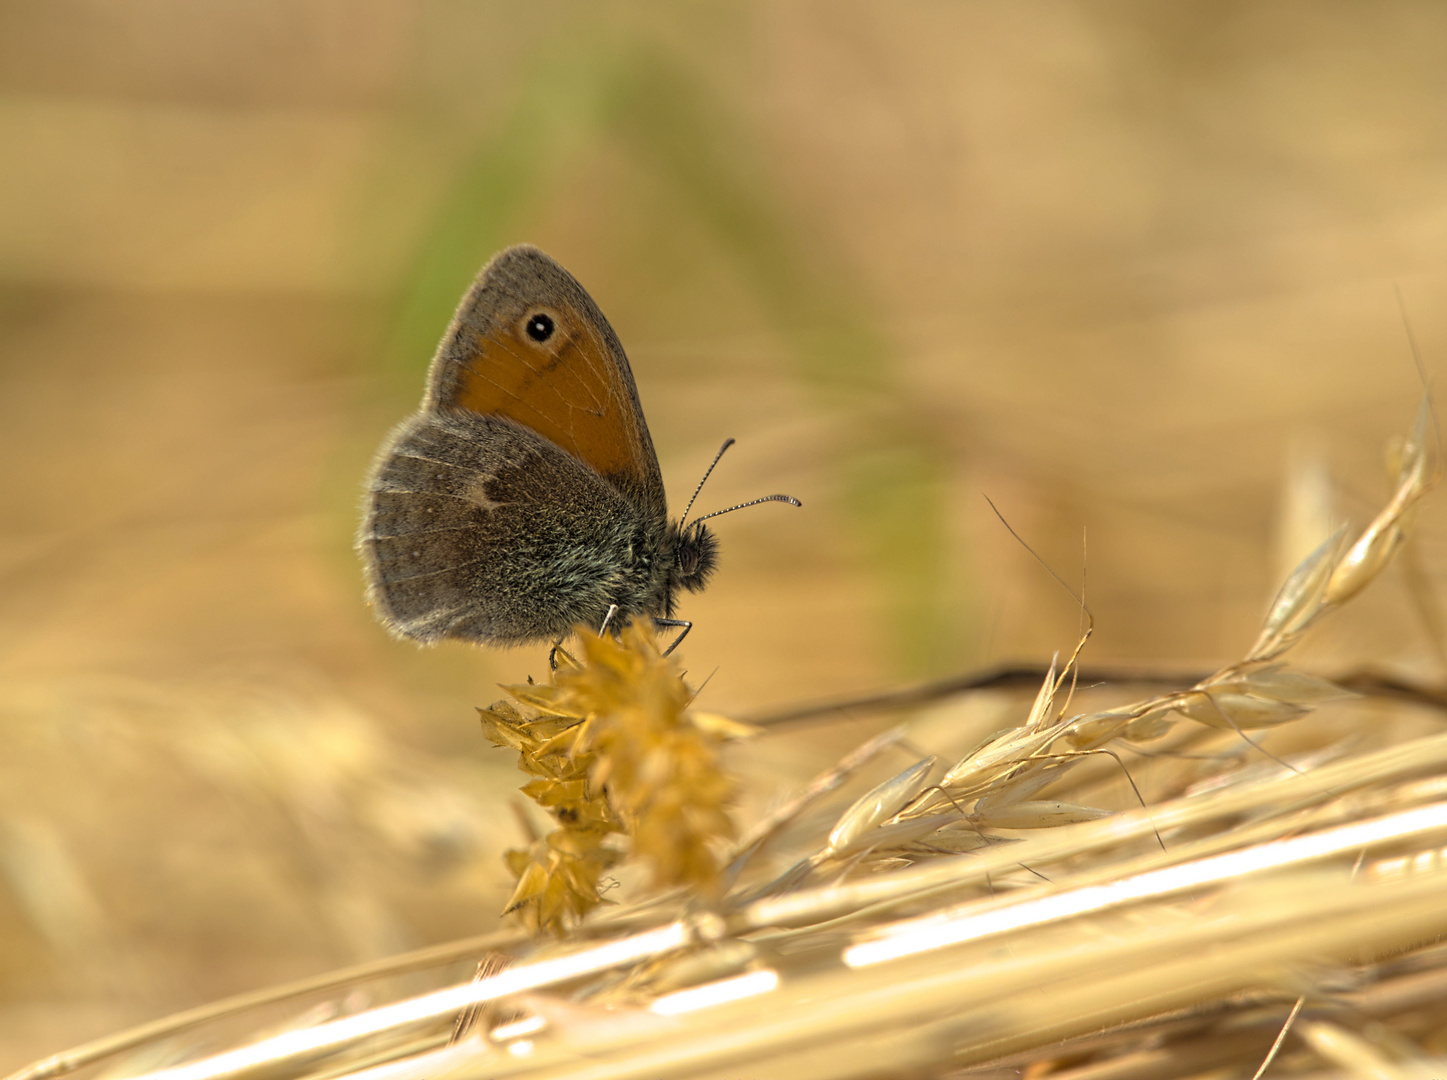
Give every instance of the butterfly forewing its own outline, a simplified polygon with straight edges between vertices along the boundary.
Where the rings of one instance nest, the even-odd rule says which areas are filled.
[[[479,415],[508,417],[577,457],[654,513],[663,513],[664,499],[661,475],[626,356],[609,324],[583,288],[560,265],[533,247],[515,247],[500,254],[486,267],[460,307],[435,360],[428,397],[433,409],[463,409]],[[546,340],[535,340],[528,332],[529,320],[542,316],[552,325]]]

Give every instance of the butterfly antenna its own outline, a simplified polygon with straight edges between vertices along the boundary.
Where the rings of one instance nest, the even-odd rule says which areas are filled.
[[[696,527],[708,519],[740,509],[767,502],[783,502],[800,508],[803,504],[794,497],[781,494],[777,494],[763,497],[704,515],[692,523]]]
[[[707,470],[697,486],[685,510],[679,525],[679,533],[683,532],[690,511],[699,493],[723,455],[735,442],[735,438],[729,437],[724,442]]]

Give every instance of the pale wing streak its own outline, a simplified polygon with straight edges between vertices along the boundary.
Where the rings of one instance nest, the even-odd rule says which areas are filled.
[[[406,537],[453,531],[477,531],[478,525],[474,525],[420,529],[404,533],[393,533],[389,534],[373,533],[373,539],[380,539],[396,540]]]
[[[454,462],[429,456],[424,452],[411,447],[402,447],[395,451],[393,456],[397,459],[406,459],[422,461],[442,466],[455,471],[475,475],[483,475],[477,468],[467,465],[460,465]],[[474,440],[466,440],[473,444],[478,445]]]
[[[379,489],[379,494],[419,495],[423,495],[454,500],[481,509],[475,501],[464,496],[431,489],[412,487],[386,487]],[[513,505],[512,503],[505,503],[493,502],[492,506]]]
[[[454,564],[439,570],[404,576],[389,576],[386,580],[387,585],[405,581],[415,581],[425,578],[448,573],[469,566],[487,561],[483,557]],[[384,539],[402,539],[402,537],[390,537]]]
[[[443,609],[434,609],[425,615],[402,622],[400,624],[414,630],[429,628],[439,623],[450,622],[459,617],[464,617],[471,612],[467,604]]]
[[[431,457],[410,448],[397,450],[395,457],[404,458],[426,462],[443,466],[459,471],[476,475],[485,475],[475,468],[463,465],[459,465],[439,458]]]

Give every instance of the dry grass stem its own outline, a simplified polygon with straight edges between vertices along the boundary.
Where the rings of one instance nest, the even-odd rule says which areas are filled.
[[[488,738],[518,752],[527,794],[553,818],[554,830],[507,856],[518,880],[510,905],[536,937],[493,946],[508,954],[473,977],[345,1013],[334,998],[349,979],[309,986],[333,1007],[287,1029],[203,1047],[159,1040],[185,1025],[151,1027],[146,1057],[113,1060],[106,1075],[165,1080],[483,1077],[814,1077],[1054,1075],[1062,1080],[1149,1080],[1178,1076],[1441,1076],[1447,1025],[1447,733],[1416,728],[1395,739],[1359,697],[1285,660],[1309,631],[1376,581],[1405,541],[1435,473],[1426,405],[1397,453],[1388,503],[1354,540],[1340,530],[1289,574],[1245,655],[1192,685],[1123,705],[1089,708],[1101,691],[1077,689],[1079,648],[1050,669],[1015,725],[992,733],[961,757],[917,752],[883,777],[878,756],[911,744],[904,726],[873,737],[748,831],[727,859],[734,785],[720,769],[720,743],[757,731],[689,711],[690,691],[646,631],[629,627],[618,640],[582,634],[580,659],[565,658],[549,684],[508,687],[513,700],[481,711]],[[650,868],[652,893],[601,909],[604,876],[626,856]],[[19,1074],[45,1080],[143,1042],[132,1035]],[[186,1025],[244,1015],[255,999],[186,1019]],[[1309,736],[1301,722],[1315,715],[1331,720]],[[870,789],[839,805],[850,781]]]

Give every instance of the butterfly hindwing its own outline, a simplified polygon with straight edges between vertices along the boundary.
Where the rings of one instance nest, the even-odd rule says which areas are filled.
[[[424,409],[398,429],[379,455],[369,487],[369,504],[359,545],[368,564],[371,599],[386,623],[398,634],[427,642],[446,637],[507,643],[561,636],[577,623],[599,623],[619,590],[633,583],[618,580],[620,568],[635,564],[656,530],[618,489],[548,440],[506,418],[462,412],[446,414]]]

